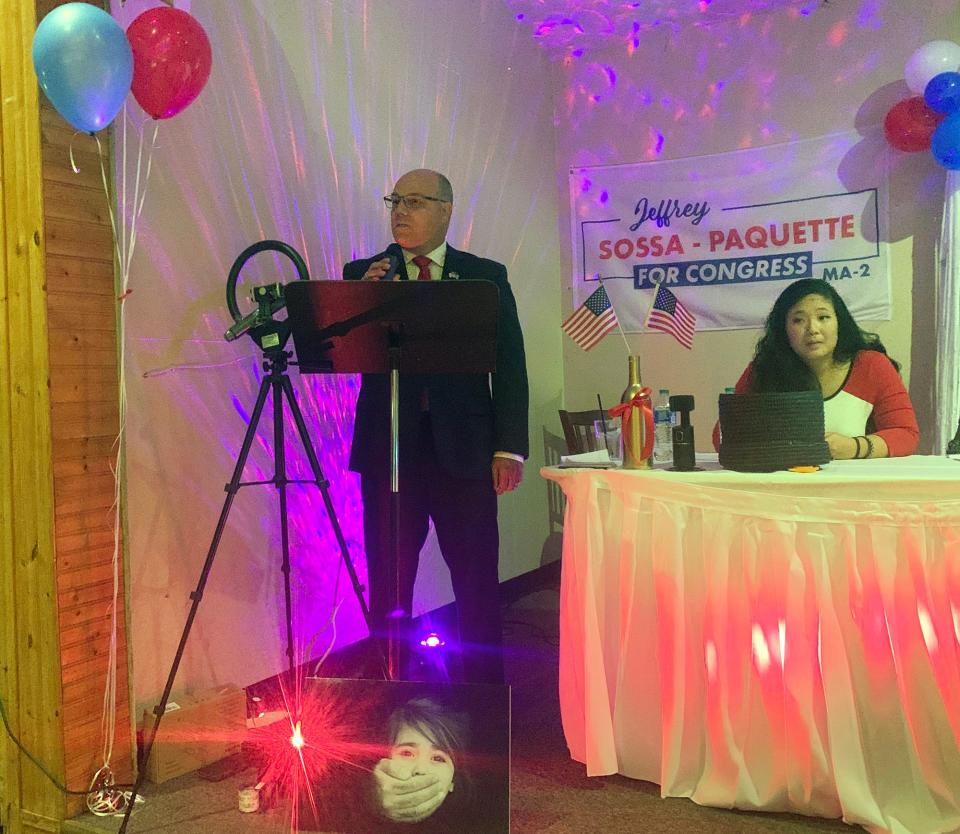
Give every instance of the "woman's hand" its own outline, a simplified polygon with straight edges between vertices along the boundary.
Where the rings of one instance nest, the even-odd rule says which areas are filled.
[[[855,438],[846,436],[835,432],[826,432],[825,439],[829,448],[832,460],[844,460],[853,459],[857,457],[858,446]],[[860,445],[864,454],[866,451],[866,447],[862,440]]]
[[[837,433],[827,432],[825,438],[830,450],[831,458],[835,460],[870,458],[885,458],[889,456],[889,449],[883,437],[875,434],[869,434],[869,444],[865,436],[855,437],[848,437]]]
[[[376,790],[376,798],[380,813],[391,821],[405,823],[415,823],[421,821],[434,813],[444,800],[447,792],[442,789],[436,776],[432,774],[411,775],[407,767],[405,774],[397,767],[397,763],[390,759],[380,759],[373,772]]]

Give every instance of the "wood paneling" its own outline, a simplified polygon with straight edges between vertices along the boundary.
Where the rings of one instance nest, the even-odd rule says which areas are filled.
[[[113,298],[115,294],[113,283],[114,269],[112,256],[108,255],[99,259],[83,260],[68,257],[60,257],[47,254],[46,263],[46,285],[50,293],[60,292],[78,295],[105,295]]]
[[[25,746],[55,773],[64,773],[53,529],[53,495],[46,314],[43,280],[44,248],[41,190],[41,159],[37,85],[30,62],[30,45],[35,27],[35,8],[29,3],[5,4],[0,34],[0,300],[0,695],[13,729]],[[0,733],[0,799],[3,824],[14,834],[55,830],[66,809],[63,795]]]
[[[49,181],[44,184],[45,203],[47,207],[45,217],[72,223],[101,225],[110,223],[108,207],[103,197],[102,188],[96,192],[90,188],[80,187],[74,180],[65,185],[54,181]]]
[[[37,22],[64,0],[6,3],[0,33],[0,284],[0,693],[13,728],[29,750],[71,788],[86,788],[102,762],[102,714],[116,617],[116,707],[110,717],[117,727],[111,763],[118,782],[131,781],[134,744],[129,698],[124,581],[121,557],[118,598],[114,600],[115,468],[119,414],[113,234],[101,170],[112,171],[108,131],[97,140],[76,132],[40,97],[29,53]],[[0,823],[12,834],[59,831],[62,820],[85,809],[82,796],[66,797],[0,733]]]
[[[61,330],[80,329],[91,331],[115,332],[116,326],[114,300],[112,296],[100,295],[83,295],[75,293],[51,293],[48,297],[49,325],[51,329]]]
[[[94,716],[98,722],[102,712],[103,694],[102,688],[88,688],[86,692],[81,688],[77,688],[71,691],[72,698],[64,706],[64,724],[82,723]],[[118,681],[118,697],[126,701],[127,691],[127,681],[121,677]]]
[[[103,259],[105,252],[108,256],[112,253],[113,237],[109,223],[103,225],[58,219],[47,217],[45,221],[47,250],[50,254],[82,259]],[[101,186],[101,197],[105,198]],[[80,188],[72,190],[80,192]]]
[[[57,461],[69,460],[93,460],[112,455],[115,437],[111,436],[94,436],[65,440],[58,444]]]
[[[60,609],[60,622],[62,628],[70,628],[73,624],[84,623],[95,623],[100,622],[109,617],[112,603],[112,592],[108,589],[98,586],[87,586],[73,589],[58,595],[58,602]],[[124,596],[121,592],[118,602],[118,610],[122,610],[124,603]]]
[[[45,237],[49,379],[56,560],[55,597],[58,609],[65,776],[70,788],[86,787],[102,762],[101,720],[112,630],[113,607],[116,442],[119,429],[119,401],[113,237],[108,199],[103,187],[100,153],[95,139],[76,132],[42,99],[40,113]],[[124,581],[120,560],[118,609],[116,737],[111,765],[119,782],[129,782],[132,774],[133,738],[129,707]],[[82,797],[67,799],[67,817],[84,810]],[[60,3],[45,0],[37,3],[38,19]],[[99,134],[103,153],[110,154],[108,131]],[[109,176],[113,164],[108,157],[104,164]]]
[[[112,529],[113,521],[112,513],[105,512],[103,507],[96,507],[71,514],[60,513],[56,517],[56,528],[58,537],[64,535],[72,535],[86,530],[101,529],[105,527]]]

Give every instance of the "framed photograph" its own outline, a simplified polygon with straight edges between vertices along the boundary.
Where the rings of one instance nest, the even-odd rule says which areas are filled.
[[[364,834],[509,834],[510,738],[510,695],[508,686],[422,682],[311,678],[304,685],[302,721],[302,779],[298,779],[294,812],[299,830]]]

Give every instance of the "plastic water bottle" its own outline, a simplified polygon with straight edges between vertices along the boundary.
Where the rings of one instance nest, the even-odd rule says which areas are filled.
[[[669,390],[662,387],[659,391],[659,399],[654,409],[654,462],[658,464],[671,464],[673,459],[672,444],[672,434],[673,416],[669,403]]]

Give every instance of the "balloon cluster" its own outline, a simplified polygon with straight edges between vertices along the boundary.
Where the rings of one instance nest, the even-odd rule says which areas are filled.
[[[916,95],[899,102],[890,109],[884,120],[884,130],[887,139],[892,146],[902,151],[913,152],[930,149],[935,159],[947,169],[960,170],[960,70],[960,44],[945,40],[937,40],[925,44],[915,51],[906,64],[904,74],[907,85]]]
[[[57,111],[78,130],[93,133],[111,124],[130,91],[145,112],[156,119],[167,119],[179,113],[196,99],[209,78],[212,60],[210,43],[201,25],[190,14],[172,7],[162,6],[145,11],[132,22],[126,31],[104,10],[88,3],[72,2],[56,7],[43,18],[34,36],[32,51],[33,64],[41,87]]]

